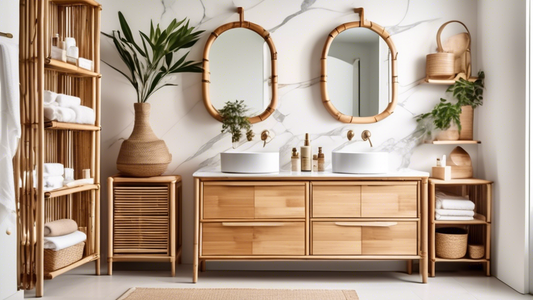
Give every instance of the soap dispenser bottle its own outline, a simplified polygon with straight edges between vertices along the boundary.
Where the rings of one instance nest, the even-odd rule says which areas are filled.
[[[304,146],[301,146],[300,152],[301,156],[301,171],[306,172],[311,172],[312,168],[312,159],[310,143],[309,139],[309,135],[307,132],[305,136]]]
[[[322,151],[322,147],[318,147],[318,171],[321,172],[325,171],[325,156],[323,152]]]
[[[296,172],[300,171],[300,158],[296,148],[292,148],[291,165],[291,170],[292,172]]]

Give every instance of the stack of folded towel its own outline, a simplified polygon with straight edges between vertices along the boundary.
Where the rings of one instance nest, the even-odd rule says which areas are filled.
[[[86,241],[87,237],[85,233],[78,231],[78,227],[77,223],[73,220],[69,219],[62,219],[47,223],[44,226],[44,249],[50,249],[56,251],[70,247],[82,242]]]
[[[43,103],[44,101],[43,109],[45,118],[49,120],[56,120],[60,122],[87,124],[95,124],[95,114],[93,109],[85,106],[81,106],[81,99],[78,97],[62,94],[58,94],[50,91],[44,91]]]
[[[474,202],[473,202],[466,197],[458,196],[454,195],[446,194],[442,192],[437,192],[435,196],[436,200],[435,220],[464,220],[466,221],[474,219],[475,211],[474,213],[475,206]]]
[[[64,168],[63,164],[57,163],[45,163],[43,171],[43,184],[45,190],[51,190],[63,187],[64,179],[63,175],[64,173]]]

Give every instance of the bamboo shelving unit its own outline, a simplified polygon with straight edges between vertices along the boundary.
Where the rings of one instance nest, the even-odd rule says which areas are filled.
[[[21,115],[22,135],[17,155],[14,160],[18,213],[19,251],[19,288],[24,289],[36,289],[36,296],[43,296],[44,279],[50,279],[94,260],[96,275],[100,274],[100,131],[101,127],[100,76],[100,27],[101,5],[92,0],[27,0],[20,3],[20,71],[21,93]],[[88,235],[82,259],[60,269],[45,273],[44,268],[43,232],[45,223],[62,218],[74,219],[78,223],[79,229]],[[85,125],[50,121],[46,122],[43,113],[43,90],[48,90],[80,97],[84,106],[92,107],[97,115],[95,125]],[[82,178],[82,169],[90,169],[94,183],[70,188],[62,188],[50,191],[44,191],[43,174],[43,163],[62,163],[66,167],[74,168],[76,180]],[[72,37],[76,39],[80,56],[94,61],[94,72],[63,62],[50,59],[51,39],[56,32],[61,38]]]
[[[429,227],[429,249],[430,253],[429,276],[434,278],[435,274],[435,262],[451,262],[484,263],[485,275],[490,276],[491,238],[492,198],[492,181],[475,178],[444,180],[429,178]],[[457,259],[452,259],[440,258],[436,256],[435,237],[435,230],[439,227],[461,227],[467,229],[469,233],[468,243],[484,244],[485,248],[485,255],[479,259],[472,259],[467,256]],[[435,197],[436,191],[442,191],[469,197],[475,204],[475,211],[474,220],[466,221],[455,221],[435,220],[435,213],[436,201]]]

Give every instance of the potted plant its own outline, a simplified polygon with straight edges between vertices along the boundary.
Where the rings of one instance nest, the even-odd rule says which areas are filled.
[[[222,133],[230,133],[232,137],[233,148],[236,148],[237,144],[240,140],[242,136],[242,129],[246,130],[246,135],[249,142],[254,136],[249,119],[245,114],[248,110],[243,100],[236,100],[235,102],[227,101],[222,109],[218,110],[222,118]]]
[[[472,82],[461,78],[446,90],[458,101],[454,104],[445,99],[441,98],[439,103],[435,106],[431,112],[426,113],[416,116],[416,120],[420,125],[425,127],[428,135],[433,136],[438,140],[472,140],[473,136],[473,109],[483,104],[483,89],[484,71],[479,71],[477,80]]]
[[[171,156],[164,141],[157,138],[151,128],[149,121],[150,104],[146,103],[152,95],[163,87],[176,85],[165,80],[168,75],[187,72],[202,72],[201,63],[187,60],[188,52],[182,55],[177,54],[178,50],[191,48],[198,40],[202,30],[195,31],[186,18],[178,22],[175,18],[163,31],[158,24],[155,28],[152,21],[148,35],[140,31],[141,43],[136,42],[128,24],[122,13],[118,12],[120,26],[122,31],[116,30],[111,34],[102,34],[111,39],[128,71],[124,72],[104,61],[109,66],[127,78],[137,92],[137,103],[134,103],[135,115],[134,129],[130,137],[122,143],[117,160],[117,168],[122,174],[131,176],[144,177],[161,175],[166,169],[171,160]]]

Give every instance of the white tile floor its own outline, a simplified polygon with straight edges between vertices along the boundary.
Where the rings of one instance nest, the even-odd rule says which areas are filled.
[[[150,271],[114,270],[113,276],[94,276],[93,264],[89,264],[49,281],[45,281],[45,296],[43,300],[100,299],[116,299],[130,287],[201,288],[266,288],[289,289],[352,289],[356,290],[361,300],[420,300],[424,299],[439,300],[498,300],[533,299],[533,295],[521,295],[494,277],[484,277],[481,271],[453,271],[439,272],[435,278],[429,278],[428,284],[421,284],[419,274],[408,275],[401,272],[327,272],[315,271],[311,272],[233,271],[208,271],[201,273],[197,284],[191,284],[192,265],[179,265],[176,276],[171,279],[169,271]],[[25,298],[34,297],[34,291],[26,291]]]

